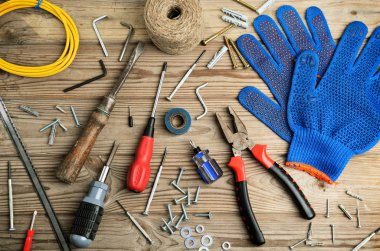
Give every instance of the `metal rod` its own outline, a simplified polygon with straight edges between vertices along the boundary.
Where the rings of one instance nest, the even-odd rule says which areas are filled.
[[[165,75],[167,68],[167,62],[164,62],[162,69],[162,70],[158,87],[157,86],[157,90],[153,107],[151,115],[151,117],[155,118],[155,116],[159,99],[162,86],[164,81]]]
[[[97,37],[102,49],[104,54],[106,57],[108,56],[108,52],[103,41],[101,36],[99,32],[96,24],[97,22],[107,18],[107,15],[102,15],[104,16],[101,16],[93,20],[92,25]]]
[[[9,222],[10,224],[9,231],[13,231],[16,230],[14,226],[14,218],[13,201],[13,197],[12,180],[11,167],[11,163],[12,162],[8,161],[8,195],[9,201],[8,199],[9,205],[9,216],[10,220]]]
[[[117,199],[116,201],[120,207],[124,210],[125,213],[129,218],[142,234],[148,241],[151,244],[153,244],[153,241],[146,232],[141,226],[135,219]]]
[[[107,162],[104,167],[103,166],[102,172],[99,178],[99,181],[104,183],[108,175],[110,167],[115,155],[118,148],[120,144],[118,141],[114,141],[113,147],[109,156]]]
[[[160,166],[156,175],[155,180],[150,193],[146,207],[143,213],[141,214],[145,215],[149,215],[149,212],[150,206],[154,197],[155,192],[161,175],[163,167],[163,165],[166,159],[167,153],[167,148],[165,147],[164,153],[162,158]]]

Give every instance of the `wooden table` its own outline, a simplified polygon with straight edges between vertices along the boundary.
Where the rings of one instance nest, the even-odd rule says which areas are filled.
[[[102,0],[52,1],[68,12],[77,24],[80,33],[81,43],[75,62],[66,70],[52,77],[31,79],[0,72],[0,92],[6,103],[66,234],[69,234],[74,215],[80,201],[88,190],[90,182],[97,177],[115,139],[121,141],[121,146],[111,168],[110,182],[112,187],[105,205],[105,214],[95,241],[87,250],[184,250],[184,241],[177,232],[171,236],[161,230],[162,217],[167,218],[166,205],[182,195],[168,184],[177,176],[179,167],[186,169],[180,185],[185,188],[189,187],[192,192],[201,184],[200,203],[189,208],[189,213],[213,211],[212,221],[194,217],[184,224],[193,228],[201,223],[215,240],[211,250],[219,250],[222,241],[230,241],[233,250],[253,250],[239,215],[233,188],[234,178],[232,173],[226,166],[231,155],[231,149],[224,139],[215,119],[214,112],[226,112],[226,105],[232,105],[247,125],[249,132],[256,142],[268,145],[268,153],[282,165],[286,159],[288,145],[243,108],[239,104],[236,97],[243,86],[254,85],[270,95],[267,87],[253,70],[232,70],[229,58],[225,56],[212,71],[204,66],[222,44],[222,40],[218,39],[207,46],[207,52],[185,85],[170,103],[164,99],[170,92],[204,47],[199,46],[191,53],[180,56],[173,56],[162,53],[151,43],[144,28],[143,11],[145,0],[106,1]],[[349,250],[372,231],[380,225],[380,170],[380,144],[368,152],[352,159],[336,185],[326,185],[305,173],[287,168],[288,172],[296,179],[318,214],[313,221],[313,238],[324,243],[318,250]],[[51,228],[25,170],[5,129],[0,126],[0,250],[21,250],[33,210],[38,210],[33,246],[33,250],[59,250]],[[69,185],[59,182],[55,177],[55,170],[74,143],[82,128],[76,128],[70,113],[62,114],[53,107],[58,104],[67,110],[71,104],[75,107],[80,120],[84,125],[100,98],[108,92],[125,64],[117,60],[128,30],[118,23],[123,20],[129,21],[137,30],[127,51],[127,57],[138,40],[147,43],[146,50],[136,65],[119,95],[117,104],[109,122],[100,135],[88,161],[75,184]],[[287,250],[289,245],[305,238],[308,222],[300,217],[295,206],[277,181],[255,160],[246,152],[242,155],[246,163],[250,197],[254,211],[267,240],[266,244],[254,250]],[[0,57],[16,63],[45,64],[54,60],[62,49],[65,35],[61,24],[49,14],[31,9],[15,11],[0,18]],[[151,164],[152,170],[149,189],[155,176],[165,145],[169,152],[149,216],[142,216],[150,189],[138,194],[125,190],[125,180],[127,169],[133,158],[135,149],[150,113],[163,61],[167,61],[169,66],[157,114],[155,149]],[[380,1],[278,1],[266,13],[273,17],[278,6],[290,4],[298,9],[302,16],[307,7],[315,5],[322,9],[330,26],[334,39],[338,39],[347,24],[356,20],[365,21],[371,33],[380,22]],[[163,120],[166,111],[174,107],[184,107],[195,117],[203,111],[195,95],[195,88],[205,81],[210,83],[202,92],[210,112],[198,122],[194,118],[190,133],[175,137],[164,129]],[[203,148],[208,149],[224,170],[224,175],[216,184],[206,185],[201,181],[191,160],[192,152],[188,143],[190,138]],[[249,10],[230,0],[203,0],[202,5],[206,29],[205,38],[225,26],[219,8],[226,7],[241,11],[252,19],[257,15]],[[15,220],[16,232],[8,232],[7,161],[11,161],[13,169]],[[58,116],[69,129],[66,133],[58,129],[56,142],[52,147],[47,144],[48,132],[39,133],[38,129]],[[108,76],[83,88],[64,94],[62,89],[101,73],[98,60],[103,58],[108,70]],[[120,200],[133,214],[154,240],[154,244],[150,246],[114,201]],[[91,26],[92,19],[101,15],[108,15],[108,20],[99,23],[99,28],[109,52],[110,57],[104,57]],[[362,229],[356,228],[356,219],[348,220],[336,206],[340,202],[353,214],[358,206],[361,210]],[[41,113],[40,118],[34,118],[18,109],[18,105],[29,105]],[[228,35],[235,39],[243,33],[254,33],[251,26],[247,30],[233,29]],[[135,125],[132,129],[127,126],[128,106],[132,107]],[[376,237],[366,245],[366,249],[380,249],[380,237]],[[362,203],[344,193],[347,188],[365,198]],[[336,234],[335,246],[330,243],[330,224],[335,224]],[[331,207],[330,218],[325,218],[326,202],[329,197]],[[249,0],[255,6],[261,5],[262,1]],[[179,214],[181,208],[173,206],[175,214]],[[301,245],[298,250],[311,249]]]

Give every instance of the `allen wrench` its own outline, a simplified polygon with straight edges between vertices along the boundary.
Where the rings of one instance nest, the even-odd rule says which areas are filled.
[[[128,45],[130,39],[133,35],[134,33],[134,29],[132,25],[126,22],[122,21],[121,20],[120,24],[128,28],[129,30],[129,32],[125,41],[124,46],[119,57],[119,62],[121,62],[123,58]]]
[[[105,15],[101,16],[93,20],[92,25],[97,37],[102,49],[104,54],[107,58],[108,55],[108,52],[103,41],[101,36],[96,25],[97,22],[102,20],[108,17],[106,16],[108,15]]]
[[[99,62],[100,65],[102,70],[102,74],[101,74],[90,79],[84,81],[80,83],[74,85],[70,87],[64,89],[63,92],[65,92],[65,93],[83,86],[88,84],[92,82],[100,79],[106,76],[107,74],[107,70],[104,63],[102,59],[100,59]]]
[[[202,105],[204,109],[204,113],[196,117],[197,120],[201,119],[203,117],[207,114],[208,110],[207,106],[204,101],[200,94],[200,89],[201,89],[207,86],[208,84],[209,83],[205,83],[201,85],[202,86],[197,87],[195,93],[196,91],[196,95]]]

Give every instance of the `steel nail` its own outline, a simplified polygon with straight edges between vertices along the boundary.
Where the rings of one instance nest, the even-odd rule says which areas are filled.
[[[297,242],[297,243],[294,244],[288,247],[290,248],[288,249],[292,250],[297,246],[306,241],[306,238],[302,240]]]
[[[184,216],[184,218],[187,222],[189,219],[189,218],[186,211],[185,206],[183,203],[181,205]]]
[[[179,183],[183,174],[184,170],[185,169],[181,167],[180,170],[179,174],[176,181],[176,184],[179,185]]]
[[[170,184],[176,188],[177,190],[181,192],[181,193],[186,195],[186,191],[185,193],[176,183],[174,179]]]
[[[210,219],[212,218],[212,213],[210,212],[206,213],[197,213],[193,214],[194,216],[199,217],[206,217]]]
[[[199,185],[196,191],[195,198],[193,202],[194,204],[198,204],[199,195],[200,191],[200,187]]]

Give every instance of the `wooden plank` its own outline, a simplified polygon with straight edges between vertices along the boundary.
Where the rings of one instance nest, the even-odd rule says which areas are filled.
[[[180,186],[194,190],[201,184],[200,204],[189,208],[190,213],[212,211],[215,217],[211,221],[193,217],[186,225],[193,227],[202,223],[214,239],[212,250],[218,250],[223,241],[230,241],[234,250],[252,250],[239,214],[233,189],[234,176],[227,166],[231,153],[215,120],[214,112],[225,112],[226,105],[233,105],[246,124],[250,133],[256,142],[268,144],[268,152],[282,165],[286,159],[288,145],[240,106],[236,98],[242,87],[253,85],[272,96],[265,84],[253,70],[232,70],[229,58],[225,56],[212,71],[204,67],[223,43],[220,38],[206,46],[207,51],[197,68],[172,102],[165,100],[185,72],[204,48],[200,46],[187,55],[177,56],[166,55],[155,48],[148,38],[142,16],[145,0],[102,1],[57,1],[53,2],[66,10],[76,22],[80,33],[81,42],[78,54],[74,62],[67,70],[51,77],[36,79],[19,77],[0,71],[0,92],[7,105],[64,229],[65,233],[69,234],[75,212],[91,181],[96,178],[110,150],[114,139],[118,139],[122,143],[111,168],[109,181],[111,189],[107,197],[105,215],[95,241],[88,250],[184,250],[183,239],[177,234],[170,236],[160,230],[162,216],[167,218],[166,205],[182,195],[168,185],[177,176],[180,165],[186,169]],[[326,185],[302,172],[287,168],[288,172],[295,178],[311,202],[317,214],[313,224],[314,239],[326,243],[320,250],[348,250],[380,225],[379,161],[380,146],[375,146],[371,151],[353,158],[340,178],[337,185]],[[36,222],[33,250],[58,250],[52,230],[29,180],[5,129],[0,126],[0,241],[0,250],[21,250],[33,209],[39,211]],[[116,106],[108,124],[101,133],[87,162],[75,184],[69,185],[58,182],[55,176],[55,170],[75,141],[82,129],[75,127],[71,113],[62,114],[53,107],[58,104],[67,110],[71,104],[75,107],[81,123],[85,124],[95,106],[111,88],[125,64],[117,60],[128,30],[118,24],[122,19],[132,23],[136,31],[126,55],[129,56],[134,45],[141,40],[147,43],[146,50],[134,68],[119,95]],[[265,246],[254,248],[258,250],[284,250],[289,245],[305,237],[308,223],[300,217],[295,206],[277,181],[246,152],[242,155],[246,163],[250,197],[253,209],[267,240]],[[0,57],[14,63],[34,65],[43,65],[55,60],[63,48],[65,34],[58,20],[49,14],[31,9],[15,11],[0,17]],[[159,105],[157,116],[155,146],[152,162],[152,175],[148,186],[150,189],[165,146],[169,148],[169,155],[148,217],[139,214],[144,210],[149,190],[141,194],[125,191],[125,180],[127,169],[133,158],[134,150],[150,113],[163,61],[167,61],[169,66]],[[278,1],[265,13],[273,17],[277,8],[288,3],[303,13],[307,7],[315,5],[322,9],[330,26],[334,39],[338,40],[347,24],[356,20],[364,21],[369,29],[369,35],[380,22],[380,1],[296,1]],[[199,121],[193,119],[191,131],[185,135],[173,136],[164,129],[163,121],[166,111],[174,107],[185,107],[194,118],[203,111],[194,94],[195,88],[204,82],[210,83],[202,92],[210,112]],[[190,138],[203,148],[208,149],[224,170],[224,175],[216,184],[206,185],[202,183],[191,161],[192,152],[188,143]],[[227,0],[201,1],[207,37],[226,25],[220,20],[220,8],[225,7],[240,11],[249,16],[252,22],[256,15],[237,3]],[[16,232],[8,232],[7,176],[6,163],[9,159],[12,163],[14,190]],[[39,129],[58,116],[68,128],[68,132],[58,131],[55,146],[47,146],[48,132],[38,133]],[[133,214],[156,242],[151,247],[126,217],[114,201],[119,199]],[[102,57],[108,69],[108,77],[63,95],[63,89],[100,73],[98,61]],[[104,59],[91,25],[92,19],[105,13],[110,17],[98,25],[110,55]],[[355,220],[350,221],[344,217],[336,206],[340,202],[353,214],[357,206],[361,208],[362,229],[357,229]],[[18,109],[21,104],[29,105],[42,114],[36,119]],[[346,187],[364,197],[364,201],[360,203],[344,194]],[[247,30],[233,28],[228,35],[235,39],[243,33],[254,33],[250,26]],[[336,224],[336,245],[331,245],[329,224]],[[371,250],[380,249],[380,242],[377,236],[365,246]],[[129,129],[127,122],[129,104],[133,111],[135,126]],[[331,204],[331,218],[324,218],[326,198]],[[249,0],[252,5],[259,6],[263,1]],[[180,206],[173,206],[174,212],[179,215]],[[309,248],[301,246],[298,250],[305,250]]]

